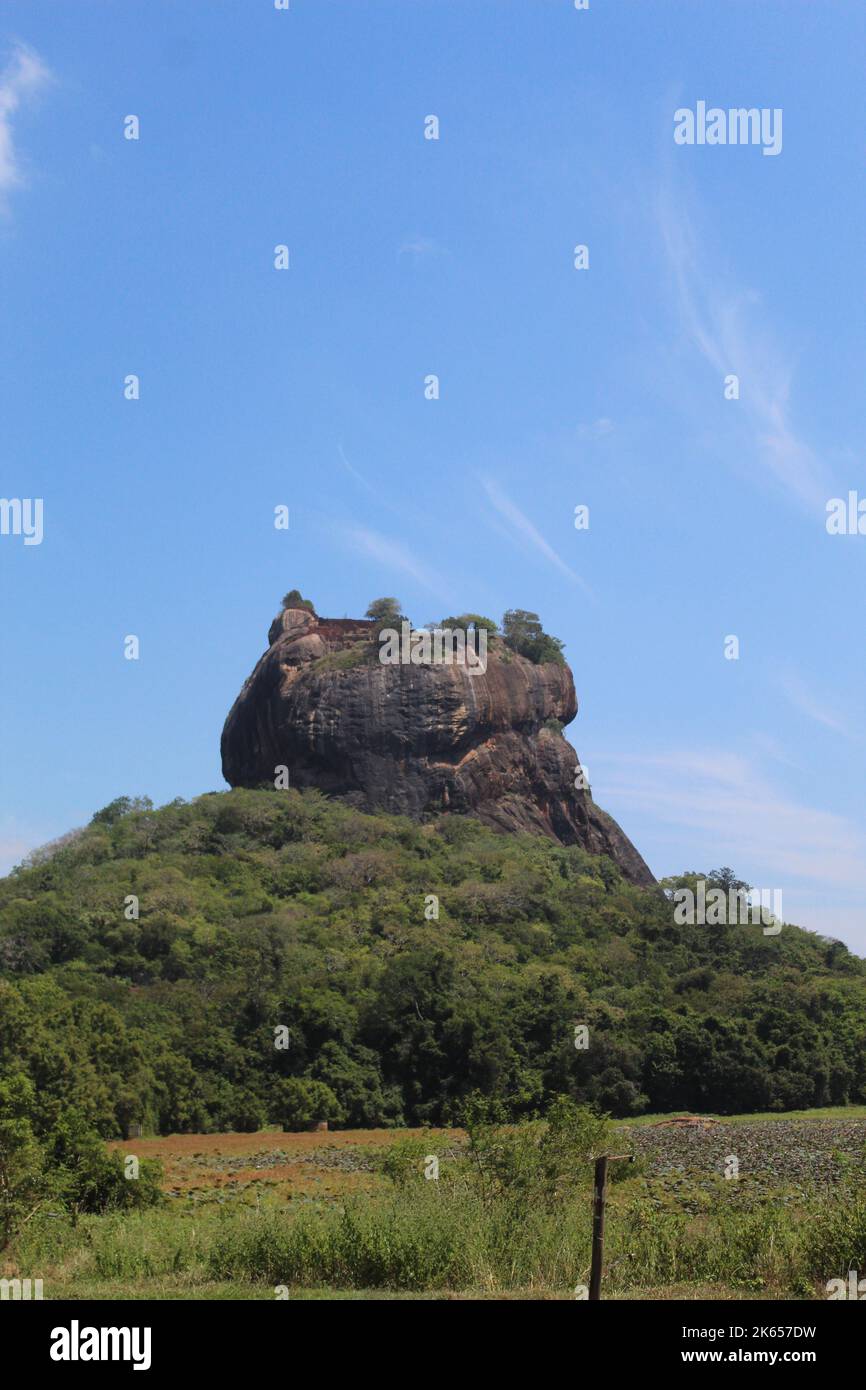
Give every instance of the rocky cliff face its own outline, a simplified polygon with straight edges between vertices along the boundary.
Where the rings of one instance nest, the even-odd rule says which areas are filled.
[[[577,754],[550,721],[568,724],[578,711],[571,669],[555,662],[534,665],[497,640],[490,641],[485,671],[473,673],[464,664],[380,664],[374,624],[364,621],[322,619],[302,608],[288,608],[271,625],[268,648],[245,683],[226,720],[221,743],[223,774],[230,786],[273,784],[278,766],[287,766],[291,785],[347,797],[360,807],[412,816],[446,812],[472,814],[498,830],[540,832],[564,844],[577,843],[591,853],[609,855],[633,883],[648,884],[655,881],[644,860],[613,820],[596,806],[589,791],[574,789]]]

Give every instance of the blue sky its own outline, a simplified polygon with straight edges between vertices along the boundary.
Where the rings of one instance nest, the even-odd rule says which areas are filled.
[[[0,18],[0,495],[45,500],[42,545],[0,535],[0,870],[121,794],[149,794],[157,803],[222,787],[218,736],[227,710],[262,649],[282,592],[298,585],[325,615],[361,615],[372,597],[395,593],[418,624],[464,610],[534,609],[566,645],[582,709],[569,731],[601,805],[617,817],[658,875],[728,863],[755,885],[783,889],[784,915],[866,950],[866,751],[862,729],[864,537],[827,535],[825,502],[866,486],[863,303],[865,10],[861,3],[594,1],[582,12],[569,0],[294,0],[286,13],[267,0],[149,0],[148,5],[5,0]],[[697,105],[782,109],[784,147],[676,145],[673,112]],[[140,637],[140,661],[123,659],[125,635]],[[127,374],[140,375],[140,400],[123,399]],[[289,245],[290,270],[274,270],[275,245]],[[276,505],[290,506],[290,530],[273,529]],[[574,245],[589,246],[589,270],[574,269]],[[139,141],[123,138],[126,115],[140,117]],[[425,400],[424,378],[439,375],[440,399]],[[590,507],[589,530],[574,529],[576,505]],[[740,377],[739,400],[724,399],[727,374]],[[724,640],[739,637],[740,660],[725,660]],[[423,138],[428,115],[439,117],[439,140]]]

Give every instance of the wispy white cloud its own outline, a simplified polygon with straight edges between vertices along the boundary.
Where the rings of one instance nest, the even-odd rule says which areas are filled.
[[[38,93],[50,80],[50,72],[39,56],[31,49],[19,43],[13,50],[11,58],[0,75],[0,204],[4,203],[9,192],[23,183],[23,175],[13,136],[13,119],[23,103]]]
[[[808,890],[819,900],[831,904],[852,893],[863,905],[860,918],[866,925],[866,835],[842,816],[791,798],[773,786],[756,761],[721,751],[686,749],[647,755],[622,753],[593,756],[595,776],[593,786],[602,804],[614,806],[622,813],[649,820],[677,858],[676,869],[682,868],[683,845],[703,845],[706,862],[690,866],[706,870],[720,863],[751,864],[762,873],[761,886]]]
[[[343,465],[352,477],[371,494],[376,495],[376,491],[368,481],[353,465],[349,460],[341,443],[338,443],[337,447]]]
[[[440,574],[423,563],[402,541],[360,525],[347,525],[338,528],[344,539],[357,554],[380,564],[384,567],[406,575],[439,598],[451,602],[454,596],[448,583]]]
[[[661,237],[675,285],[677,311],[681,329],[719,376],[719,392],[723,378],[734,373],[740,381],[740,398],[730,407],[748,422],[752,449],[766,469],[809,512],[822,507],[830,494],[827,471],[808,443],[798,435],[791,417],[790,389],[792,365],[759,315],[760,296],[733,285],[715,257],[711,266],[699,247],[693,221],[684,198],[675,200],[669,187],[657,195],[656,214]]]
[[[615,427],[613,421],[606,417],[600,417],[590,424],[582,423],[577,427],[577,435],[581,438],[602,438],[612,433]]]
[[[503,518],[522,541],[539,553],[562,574],[585,590],[589,594],[593,593],[588,584],[562,559],[530,520],[504,492],[494,480],[488,477],[482,477],[481,481],[487,495],[497,512]]]
[[[784,743],[774,736],[762,731],[751,734],[751,741],[760,754],[780,765],[793,770],[805,778],[808,774],[807,769],[802,762],[791,756],[790,751]]]
[[[365,490],[376,502],[379,511],[387,510],[400,519],[401,527],[408,532],[423,532],[428,523],[428,517],[423,510],[410,502],[400,493],[395,495],[393,489],[389,489],[371,482],[350,460],[342,444],[338,443],[337,448],[343,466],[355,482]]]
[[[446,249],[431,238],[423,236],[415,236],[402,243],[398,249],[398,255],[410,255],[414,258],[424,258],[446,254]]]
[[[848,725],[838,713],[815,695],[797,674],[789,671],[780,676],[780,686],[787,699],[798,711],[814,721],[847,738],[854,737]]]

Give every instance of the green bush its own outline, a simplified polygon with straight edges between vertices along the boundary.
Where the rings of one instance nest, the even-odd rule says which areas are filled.
[[[290,1077],[277,1082],[274,1087],[274,1097],[271,1108],[272,1118],[283,1126],[286,1131],[301,1129],[316,1121],[342,1121],[344,1113],[334,1092],[323,1082],[306,1078]]]
[[[298,589],[292,589],[285,594],[282,600],[282,609],[297,608],[304,608],[315,615],[315,610],[313,602],[303,597],[301,593]]]
[[[504,640],[510,648],[534,663],[538,664],[549,662],[564,664],[563,647],[562,641],[544,632],[538,614],[524,610],[507,610],[502,621],[502,629]]]

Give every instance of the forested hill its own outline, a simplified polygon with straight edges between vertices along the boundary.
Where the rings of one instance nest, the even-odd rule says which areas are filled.
[[[233,790],[162,807],[122,799],[96,815],[88,828],[39,853],[0,884],[0,1080],[28,1071],[43,1110],[74,1104],[104,1136],[121,1135],[132,1122],[158,1132],[244,1129],[323,1118],[351,1126],[456,1122],[469,1092],[499,1095],[512,1116],[543,1110],[552,1094],[567,1092],[621,1116],[680,1108],[737,1112],[866,1101],[866,964],[837,943],[788,925],[774,938],[755,926],[679,926],[663,889],[629,886],[611,862],[539,837],[496,834],[469,817],[444,817],[428,824],[353,811],[314,792]],[[575,1025],[588,1025],[588,1047],[575,1047]]]

